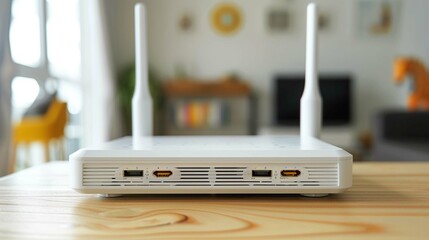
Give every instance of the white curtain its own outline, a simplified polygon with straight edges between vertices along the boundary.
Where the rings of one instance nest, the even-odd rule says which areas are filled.
[[[107,2],[103,0],[96,0],[92,1],[81,1],[82,21],[82,70],[84,102],[83,115],[83,146],[93,146],[120,136],[122,128],[119,111],[116,99],[116,74],[113,63],[111,45],[109,37],[109,27],[107,23],[106,10],[106,6]]]
[[[9,33],[11,17],[11,8],[12,0],[0,0],[0,177],[6,174],[7,172],[8,161],[10,156],[11,123],[11,81],[14,75],[14,65],[11,58],[9,39]]]

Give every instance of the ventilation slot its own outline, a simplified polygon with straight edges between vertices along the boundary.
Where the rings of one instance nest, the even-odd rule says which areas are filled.
[[[250,186],[249,183],[261,183],[258,181],[243,181],[243,174],[246,167],[176,167],[180,172],[180,179],[175,181],[162,181],[167,184],[172,184],[175,186],[197,186],[195,187],[204,186]]]
[[[308,173],[308,177],[306,181],[300,181],[301,186],[312,186],[310,187],[319,186],[324,186],[329,187],[338,185],[338,168],[337,164],[327,164],[323,166],[313,167],[305,167]]]
[[[207,186],[211,186],[211,184],[177,184],[174,186],[189,187],[196,187]]]
[[[243,167],[215,167],[214,171],[215,171],[216,176],[216,180],[223,179],[243,179],[243,176],[244,170],[247,168]]]
[[[246,181],[242,180],[244,179],[243,175],[245,170],[246,170],[246,167],[216,167],[214,168],[215,176],[215,181],[214,186],[250,186],[250,184],[255,183],[260,183],[260,181]]]
[[[177,168],[180,172],[180,179],[189,180],[196,180],[207,179],[209,178],[210,168],[211,167],[177,167]]]
[[[276,186],[291,187],[296,187],[299,185],[296,183],[292,183],[286,184],[288,183],[284,184],[276,184]]]
[[[163,181],[163,183],[175,186],[184,187],[192,187],[211,186],[209,178],[211,170],[210,167],[177,167],[180,173],[180,179],[173,181],[174,180],[169,180]]]
[[[251,186],[248,184],[214,184],[214,186]]]
[[[129,181],[116,180],[116,172],[118,169],[118,167],[107,167],[85,166],[84,164],[83,171],[83,186],[120,186],[123,184],[132,183]]]

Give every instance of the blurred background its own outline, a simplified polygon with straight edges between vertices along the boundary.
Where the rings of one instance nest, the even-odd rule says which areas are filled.
[[[92,0],[0,0],[0,176],[47,161],[68,159],[68,155],[82,147],[94,146],[105,141],[131,134],[131,101],[134,85],[134,3],[145,2],[148,12],[148,41],[151,91],[154,101],[155,135],[274,135],[299,133],[299,101],[303,87],[305,64],[305,38],[306,8],[307,0]],[[322,139],[345,149],[353,154],[355,161],[429,161],[429,33],[427,29],[429,2],[424,0],[316,0],[320,7],[319,26],[320,87],[324,102],[324,113]]]

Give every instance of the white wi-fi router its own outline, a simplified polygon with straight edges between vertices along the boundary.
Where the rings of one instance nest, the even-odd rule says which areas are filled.
[[[71,175],[71,187],[80,193],[99,194],[107,197],[126,194],[296,194],[317,197],[344,191],[352,186],[352,156],[344,150],[319,140],[321,125],[322,108],[317,75],[317,6],[312,2],[307,8],[307,41],[305,89],[301,101],[301,109],[300,136],[246,136],[190,137],[152,137],[152,102],[148,85],[148,70],[146,32],[146,12],[143,4],[136,4],[135,11],[136,50],[136,87],[132,103],[133,117],[133,136],[115,140],[95,149],[82,149],[70,155]]]

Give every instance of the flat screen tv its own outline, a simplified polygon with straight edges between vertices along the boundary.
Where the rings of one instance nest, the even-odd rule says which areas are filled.
[[[352,87],[353,85],[351,76],[347,75],[319,75],[319,82],[320,90],[323,101],[323,126],[338,126],[351,124],[352,118]],[[304,87],[304,75],[291,75],[289,76],[279,76],[275,78],[274,91],[275,95],[274,104],[274,120],[276,125],[283,126],[299,126],[300,118],[300,99],[302,95]]]

